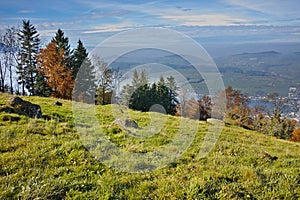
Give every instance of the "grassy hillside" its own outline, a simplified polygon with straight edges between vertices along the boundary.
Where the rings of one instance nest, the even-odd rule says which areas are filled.
[[[0,199],[204,199],[300,199],[300,144],[281,140],[266,136],[256,132],[246,130],[233,126],[225,126],[214,149],[205,157],[200,159],[197,155],[209,125],[208,123],[186,120],[187,124],[198,123],[199,128],[192,143],[179,159],[158,170],[145,173],[135,173],[121,172],[105,165],[96,159],[82,143],[73,122],[72,105],[70,101],[59,100],[64,106],[53,106],[54,98],[23,97],[27,100],[40,105],[46,119],[33,119],[16,114],[0,113]],[[152,151],[156,148],[161,148],[168,143],[176,135],[176,128],[181,118],[168,116],[161,132],[151,137],[144,139],[127,136],[121,128],[110,123],[114,120],[110,105],[107,106],[97,106],[96,113],[102,127],[107,137],[121,148],[132,152],[147,151]],[[130,111],[130,115],[142,128],[150,123],[149,113]],[[7,104],[10,95],[0,93],[0,105]]]

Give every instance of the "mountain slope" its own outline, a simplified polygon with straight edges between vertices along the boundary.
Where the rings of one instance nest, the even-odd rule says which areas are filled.
[[[71,102],[62,100],[63,106],[54,106],[53,103],[58,99],[33,97],[21,97],[34,103],[40,104],[44,115],[48,119],[31,119],[25,116],[0,112],[0,199],[118,199],[216,199],[300,199],[300,167],[299,144],[272,138],[253,131],[246,130],[233,126],[225,126],[213,150],[205,158],[198,157],[198,153],[209,126],[207,123],[188,120],[187,123],[198,123],[199,128],[192,143],[179,159],[158,170],[145,173],[131,173],[121,172],[116,169],[108,167],[99,161],[87,150],[74,126]],[[106,136],[122,148],[129,151],[137,152],[141,151],[145,152],[160,148],[169,143],[176,134],[176,124],[180,122],[181,118],[168,116],[162,131],[149,138],[135,138],[124,134],[122,127],[111,124],[115,118],[111,106],[96,106],[96,113],[102,128],[106,130]],[[151,123],[148,113],[128,111],[131,117],[142,128]],[[0,105],[4,107],[10,95],[0,93]],[[163,119],[163,115],[157,114]]]
[[[219,69],[222,74],[225,85],[230,85],[235,88],[239,89],[244,93],[251,95],[266,95],[270,93],[276,92],[283,96],[287,96],[288,91],[289,87],[299,85],[299,81],[300,75],[299,70],[299,66],[300,58],[294,54],[284,54],[274,51],[268,51],[264,52],[259,52],[238,54],[226,57],[216,58],[215,61]]]

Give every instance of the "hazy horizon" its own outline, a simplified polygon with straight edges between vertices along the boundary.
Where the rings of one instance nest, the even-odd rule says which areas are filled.
[[[244,52],[265,51],[280,51],[287,52],[300,51],[297,47],[300,43],[300,25],[299,10],[300,2],[295,0],[283,1],[278,0],[261,2],[257,0],[253,1],[248,0],[244,1],[223,0],[213,1],[191,1],[185,2],[168,0],[164,1],[122,1],[118,0],[110,1],[85,1],[73,0],[60,1],[56,0],[44,2],[44,1],[33,0],[30,4],[25,1],[10,0],[12,1],[0,1],[0,33],[7,27],[16,26],[21,26],[23,20],[31,20],[32,25],[35,25],[40,35],[43,44],[47,44],[54,35],[58,28],[61,28],[70,39],[71,47],[75,47],[79,38],[83,41],[84,45],[90,49],[96,46],[104,40],[117,33],[128,30],[139,28],[155,27],[171,29],[187,35],[192,38],[204,47],[214,57]]]

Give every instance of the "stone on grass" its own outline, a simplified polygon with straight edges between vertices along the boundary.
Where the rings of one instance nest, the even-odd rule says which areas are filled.
[[[60,102],[58,101],[57,101],[53,103],[53,105],[60,106],[64,105]]]
[[[14,108],[16,112],[22,114],[22,113],[32,118],[40,118],[42,117],[42,113],[41,108],[39,105],[31,103],[32,102],[26,101],[24,100],[19,97],[11,97],[9,100],[9,104]]]
[[[15,113],[15,110],[13,108],[6,106],[2,107],[0,107],[0,112],[13,113]]]
[[[114,120],[113,124],[115,124],[119,125],[123,127],[132,128],[139,128],[138,124],[133,120],[129,119],[124,119],[118,118]]]

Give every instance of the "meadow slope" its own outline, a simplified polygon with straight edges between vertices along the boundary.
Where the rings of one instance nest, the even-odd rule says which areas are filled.
[[[204,137],[209,127],[209,123],[190,120],[185,119],[187,124],[197,124],[198,128],[195,138],[180,158],[157,170],[151,172],[137,173],[123,172],[107,166],[96,159],[94,154],[91,154],[83,144],[79,134],[74,125],[71,101],[59,100],[64,106],[54,106],[53,103],[58,99],[51,98],[29,97],[21,97],[41,106],[43,113],[44,119],[32,119],[22,115],[0,112],[0,199],[300,199],[300,144],[278,139],[230,125],[225,126],[216,144],[210,153],[203,158],[197,156]],[[125,133],[123,129],[117,125],[112,125],[114,118],[111,105],[96,106],[96,115],[107,137],[119,147],[132,152],[150,152],[160,148],[169,143],[176,134],[181,118],[168,116],[163,127],[160,132],[148,138],[136,138]],[[131,117],[142,129],[151,123],[149,113],[143,113],[135,111],[129,111]],[[0,93],[0,107],[6,106],[10,95]]]

